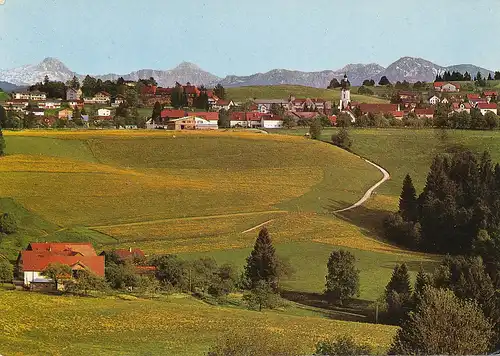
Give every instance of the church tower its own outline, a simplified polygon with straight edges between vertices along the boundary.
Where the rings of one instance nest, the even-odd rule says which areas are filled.
[[[350,83],[347,77],[347,74],[345,74],[343,79],[341,81],[341,95],[339,109],[342,111],[348,109],[350,105],[351,100],[350,97]]]

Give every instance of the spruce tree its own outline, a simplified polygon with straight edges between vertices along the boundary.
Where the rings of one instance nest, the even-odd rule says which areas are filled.
[[[161,115],[162,108],[161,104],[157,101],[156,103],[155,101],[154,107],[152,113],[152,117],[153,121],[157,120]]]
[[[412,182],[411,175],[407,174],[404,180],[399,202],[399,211],[404,221],[417,221],[417,200],[416,191]]]
[[[389,319],[393,322],[399,323],[404,317],[411,304],[411,286],[410,279],[406,265],[405,263],[401,265],[395,265],[391,279],[387,285],[385,291],[385,298],[387,305]]]
[[[0,156],[4,155],[5,154],[5,150],[6,146],[5,141],[1,128],[0,129]]]
[[[278,278],[277,267],[278,263],[274,248],[268,230],[264,226],[260,231],[253,250],[247,260],[247,264],[245,268],[245,274],[246,280],[250,289],[256,288],[259,284],[259,282],[263,281],[270,285],[273,289],[277,289],[277,282]]]

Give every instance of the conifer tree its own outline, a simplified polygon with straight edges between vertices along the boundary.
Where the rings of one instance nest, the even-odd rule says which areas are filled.
[[[399,323],[404,317],[411,304],[411,288],[410,279],[406,264],[395,265],[391,279],[387,285],[385,291],[385,299],[387,304],[389,319],[395,322]]]
[[[412,182],[411,175],[407,174],[404,180],[399,202],[399,211],[404,221],[416,221],[417,217],[417,200],[416,191]]]
[[[153,120],[157,120],[161,115],[162,108],[161,104],[157,101],[158,102],[155,102],[152,113],[152,118]]]
[[[277,288],[278,275],[277,270],[278,263],[274,248],[268,230],[264,226],[260,231],[253,250],[247,260],[247,264],[245,268],[245,275],[249,288],[253,289],[257,287],[260,281],[263,281],[270,285],[273,289]]]

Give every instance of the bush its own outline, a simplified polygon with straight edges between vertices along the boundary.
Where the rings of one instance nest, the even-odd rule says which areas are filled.
[[[274,309],[278,307],[281,303],[281,298],[267,282],[262,280],[257,283],[257,285],[244,295],[243,299],[246,303],[250,309],[262,311],[262,309]]]
[[[11,263],[7,260],[3,259],[0,259],[0,282],[9,282],[13,280],[13,267]]]
[[[16,217],[11,214],[7,213],[5,213],[1,215],[0,220],[0,232],[4,233],[5,234],[10,234],[15,233],[18,229]]]
[[[348,151],[350,151],[353,142],[351,138],[347,129],[343,127],[341,127],[338,133],[333,135],[332,136],[332,142],[334,145],[344,149]]]
[[[337,355],[341,356],[346,355],[369,355],[373,352],[370,346],[366,344],[356,344],[353,338],[349,335],[345,335],[332,340],[324,340],[317,343],[314,355],[331,355],[329,356]]]

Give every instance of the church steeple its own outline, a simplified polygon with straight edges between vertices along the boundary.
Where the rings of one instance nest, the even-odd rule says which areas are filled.
[[[350,83],[347,76],[347,73],[345,73],[344,77],[341,81],[341,96],[339,108],[342,111],[348,109],[350,105]]]

